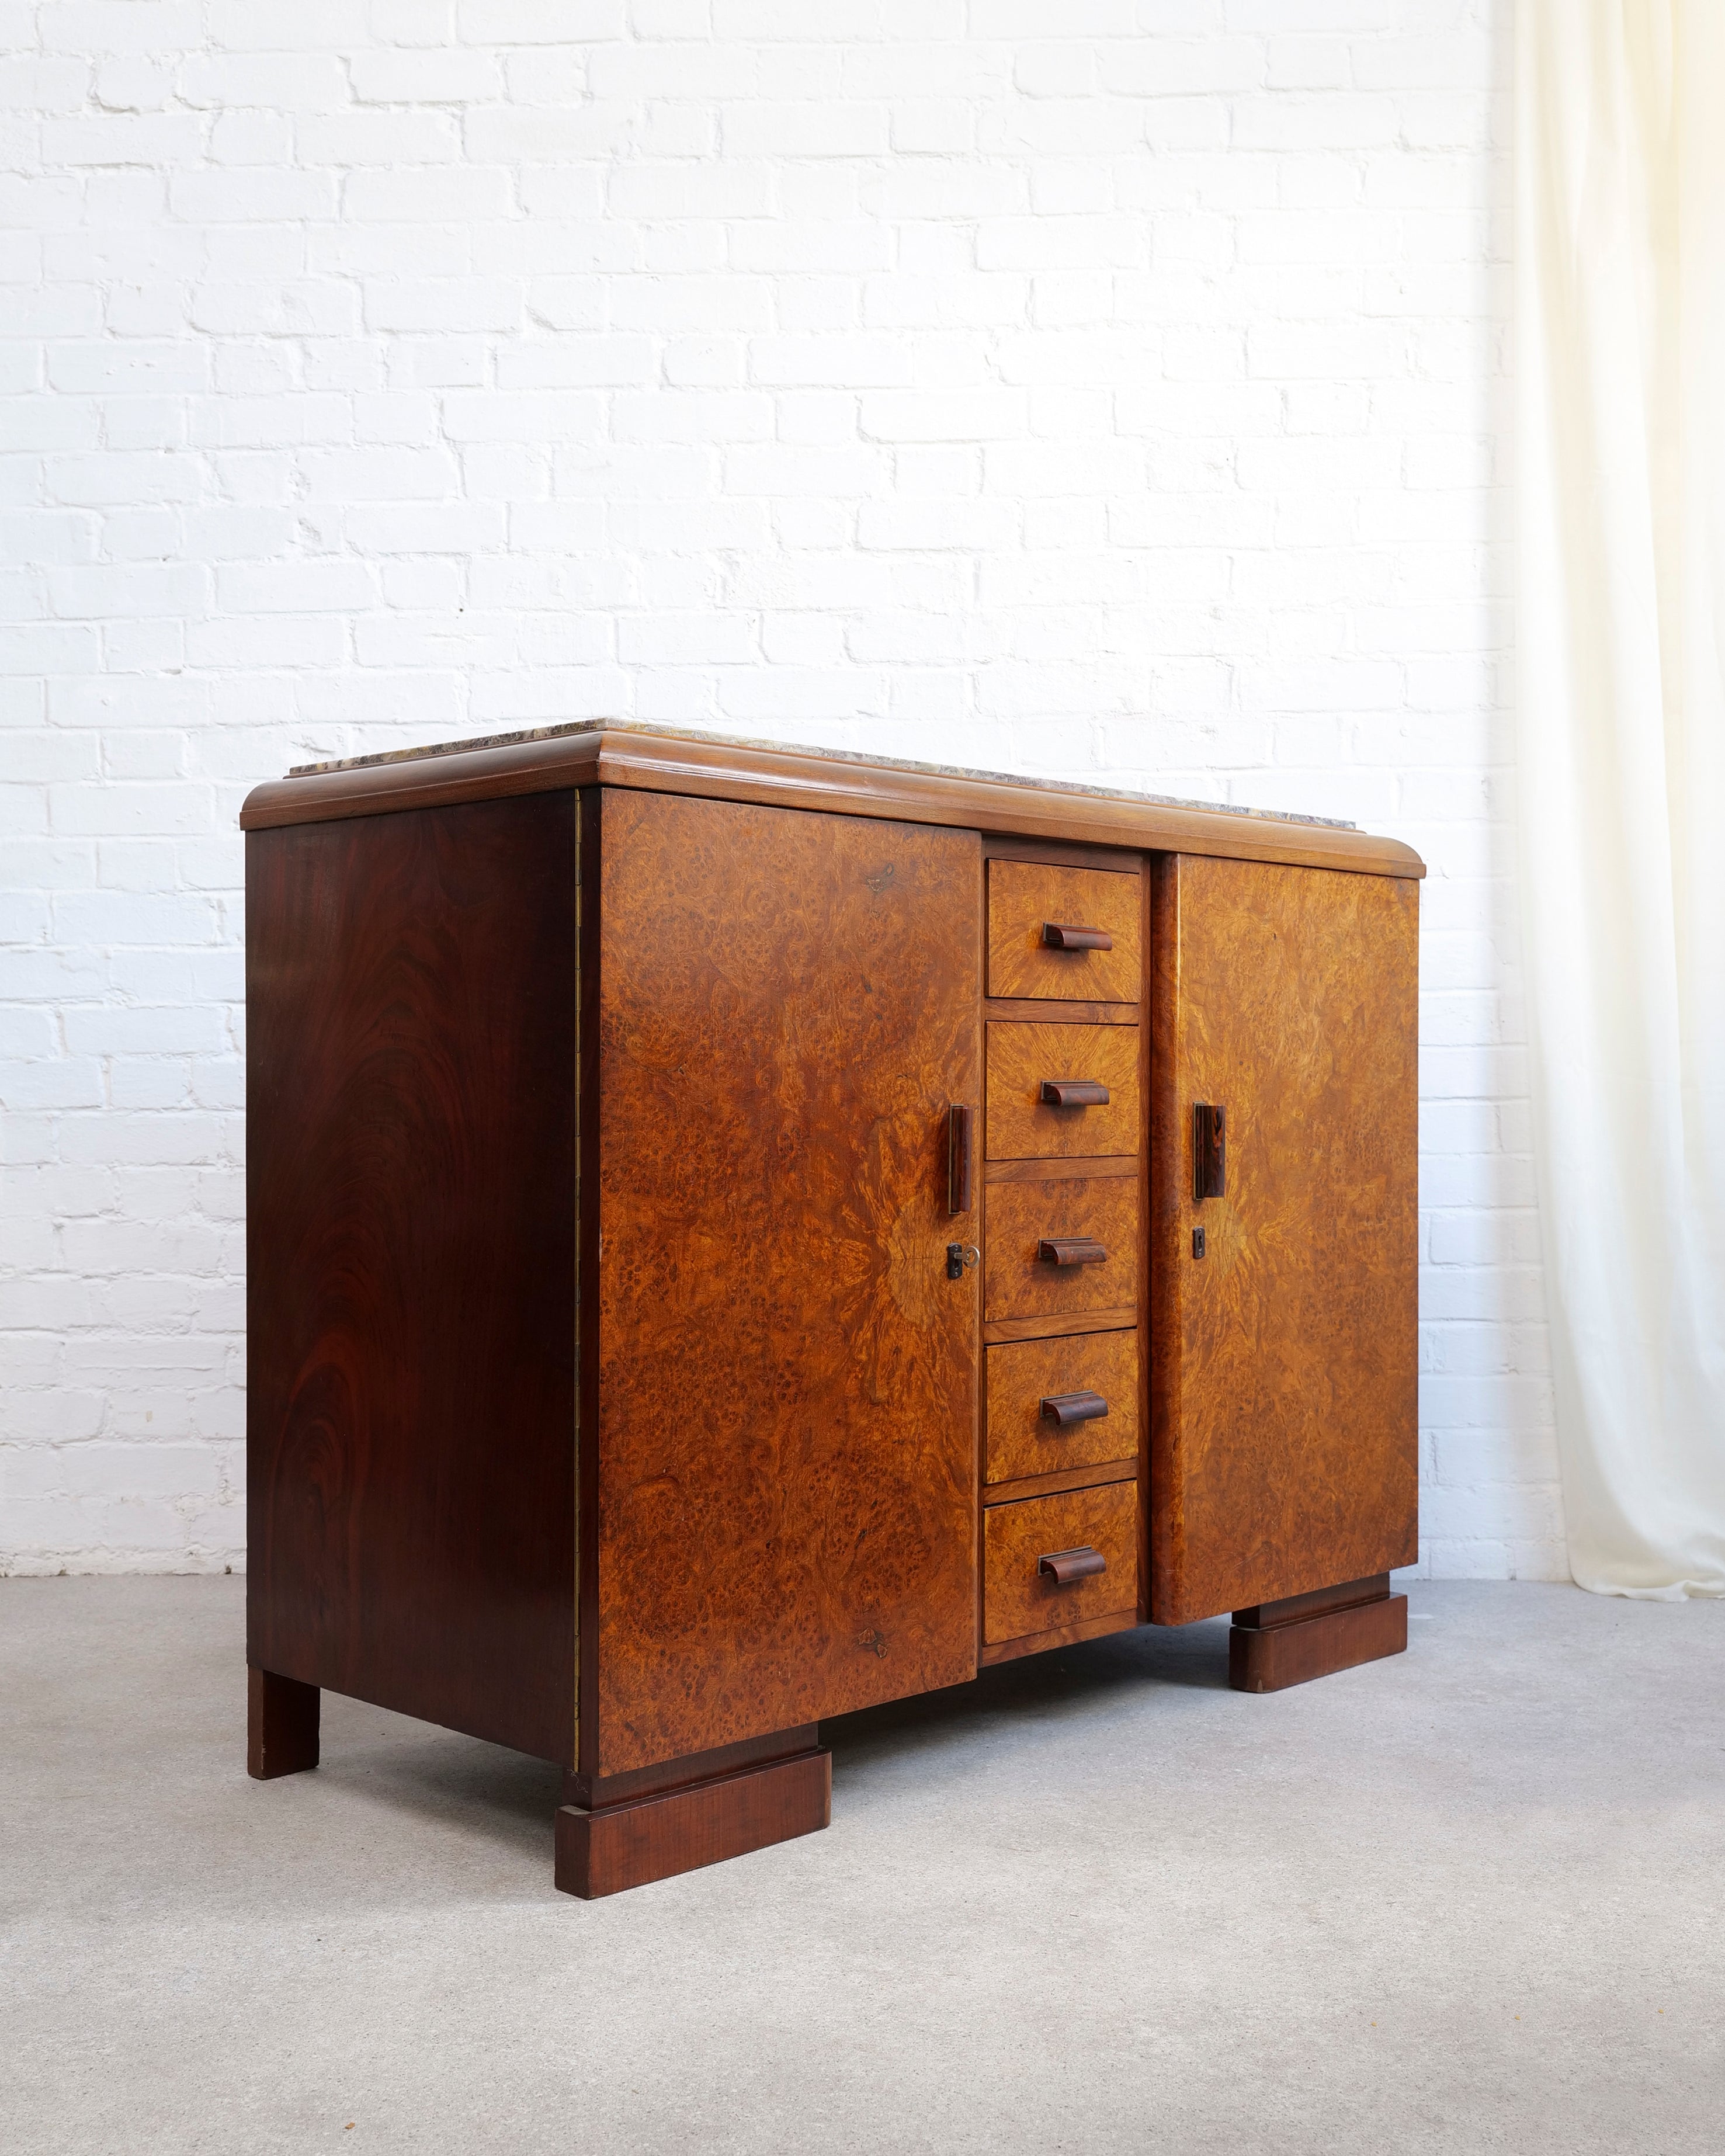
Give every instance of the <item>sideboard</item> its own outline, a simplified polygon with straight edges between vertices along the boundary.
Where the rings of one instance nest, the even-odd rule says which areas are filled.
[[[1345,826],[604,722],[308,767],[247,798],[249,1769],[264,1779],[316,1765],[324,1688],[557,1762],[556,1884],[593,1897],[824,1827],[831,1805],[822,1719],[975,1677],[981,1667],[1135,1626],[1231,1614],[1230,1681],[1260,1693],[1402,1650],[1407,1613],[1388,1575],[1416,1559],[1416,855]]]

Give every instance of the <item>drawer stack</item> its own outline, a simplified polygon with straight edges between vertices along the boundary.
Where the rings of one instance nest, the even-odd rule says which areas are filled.
[[[1143,950],[1143,886],[1136,855],[1105,868],[999,855],[988,860],[983,1250],[985,1367],[982,1661],[994,1662],[1133,1625],[1140,1609],[1138,1477],[1143,1379],[1139,1323],[1142,1265],[1143,1082],[1139,1017]]]

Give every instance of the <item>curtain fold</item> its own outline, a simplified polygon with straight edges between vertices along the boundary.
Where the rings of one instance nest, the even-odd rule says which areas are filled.
[[[1725,0],[1518,0],[1516,95],[1516,447],[1517,503],[1517,819],[1537,1165],[1570,1568],[1584,1588],[1649,1598],[1725,1594]]]

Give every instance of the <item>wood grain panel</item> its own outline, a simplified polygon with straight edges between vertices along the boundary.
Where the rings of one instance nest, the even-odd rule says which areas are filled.
[[[962,1680],[974,1672],[978,1293],[975,1274],[947,1279],[946,1137],[948,1104],[979,1098],[980,854],[976,834],[611,791],[603,797],[600,1018],[597,1748],[583,1770],[605,1776]]]
[[[1098,1488],[992,1507],[984,1512],[984,1640],[988,1645],[1137,1608],[1137,1485],[1123,1481]],[[1106,1572],[1062,1586],[1038,1571],[1041,1555],[1084,1546],[1101,1549],[1106,1561]]]
[[[985,1322],[982,1328],[982,1337],[987,1344],[1004,1344],[1062,1334],[1129,1329],[1137,1325],[1141,1314],[1136,1305],[1121,1308]]]
[[[1117,1175],[1098,1178],[1073,1176],[988,1185],[983,1257],[985,1317],[991,1321],[1060,1315],[1136,1306],[1138,1288],[1139,1189],[1135,1177]],[[1061,1269],[1038,1258],[1037,1245],[1043,1238],[1092,1236],[1106,1246],[1107,1258],[1101,1263]]]
[[[1142,862],[1138,854],[1117,849],[1056,842],[1030,836],[994,834],[984,835],[983,848],[984,860],[1007,859],[1060,866],[1094,867],[1110,872],[1142,873]]]
[[[1048,1158],[987,1162],[983,1168],[983,1183],[1040,1183],[1060,1180],[1099,1180],[1122,1177],[1141,1178],[1143,1165],[1142,1156],[1131,1154],[1095,1158]]]
[[[1153,875],[1153,1281],[1151,1614],[1178,1624],[1411,1563],[1417,1554],[1417,886],[1412,882],[1171,856],[1157,863]],[[1194,1203],[1192,1106],[1203,1101],[1227,1109],[1227,1191]],[[1207,1256],[1194,1260],[1191,1229],[1203,1224]]]
[[[1137,875],[993,860],[988,866],[988,994],[992,998],[1137,1002],[1142,995],[1140,942],[1141,881]],[[1112,937],[1111,950],[1065,951],[1049,949],[1042,942],[1044,925],[1049,921],[1098,927]]]
[[[991,1159],[1024,1159],[1137,1153],[1140,1144],[1137,1030],[1132,1027],[988,1023],[985,1150]],[[1095,1078],[1107,1088],[1111,1098],[1106,1105],[1062,1107],[1043,1103],[1039,1095],[1044,1079]]]
[[[988,1507],[1022,1499],[1091,1487],[1134,1477],[1138,1469],[1136,1460],[1123,1460],[1050,1474],[1025,1476],[983,1486],[983,1502]]]
[[[482,803],[254,834],[247,842],[249,1661],[258,1668],[364,1700],[572,1764],[574,1682],[576,829],[572,796]]]
[[[983,1009],[985,1020],[1021,1020],[1041,1024],[1052,1022],[1137,1026],[1141,1007],[1137,1004],[1064,1000],[1055,1006],[1034,998],[984,998]]]
[[[1136,1330],[1085,1334],[990,1347],[986,1351],[985,1481],[991,1483],[1136,1457],[1138,1442],[1138,1337]],[[1109,1403],[1107,1416],[1059,1430],[1041,1417],[1039,1403],[1045,1395],[1087,1391],[1098,1393]]]

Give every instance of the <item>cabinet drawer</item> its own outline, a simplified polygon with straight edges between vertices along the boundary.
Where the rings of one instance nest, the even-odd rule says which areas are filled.
[[[984,1318],[989,1321],[1136,1307],[1138,1289],[1139,1185],[1135,1173],[1107,1177],[1086,1176],[993,1183],[987,1185],[984,1248]],[[1041,1245],[1057,1240],[1089,1239],[1102,1245],[1106,1255],[1097,1262],[1060,1265],[1042,1254]]]
[[[1142,878],[1137,875],[995,860],[988,864],[988,994],[992,997],[1137,1003],[1142,993],[1140,943]],[[1055,948],[1044,939],[1048,925],[1098,930],[1110,939],[1111,948]]]
[[[1082,1467],[1136,1460],[1138,1441],[1138,1336],[1136,1331],[1117,1331],[993,1346],[986,1351],[987,1429],[985,1480],[989,1485]],[[1106,1403],[1107,1414],[1061,1424],[1043,1414],[1040,1403],[1089,1393]]]
[[[1139,1151],[1138,1030],[1135,1026],[991,1022],[988,1025],[985,1148],[988,1158],[1042,1158],[1129,1154]],[[1092,1081],[1107,1091],[1106,1103],[1061,1103],[1043,1098],[1044,1087],[1069,1081]]]
[[[984,1644],[990,1645],[1135,1609],[1137,1602],[1137,1486],[1127,1481],[1098,1488],[1021,1501],[990,1508],[984,1514]],[[1106,1568],[1064,1585],[1040,1569],[1042,1557],[1080,1548],[1100,1552]]]

